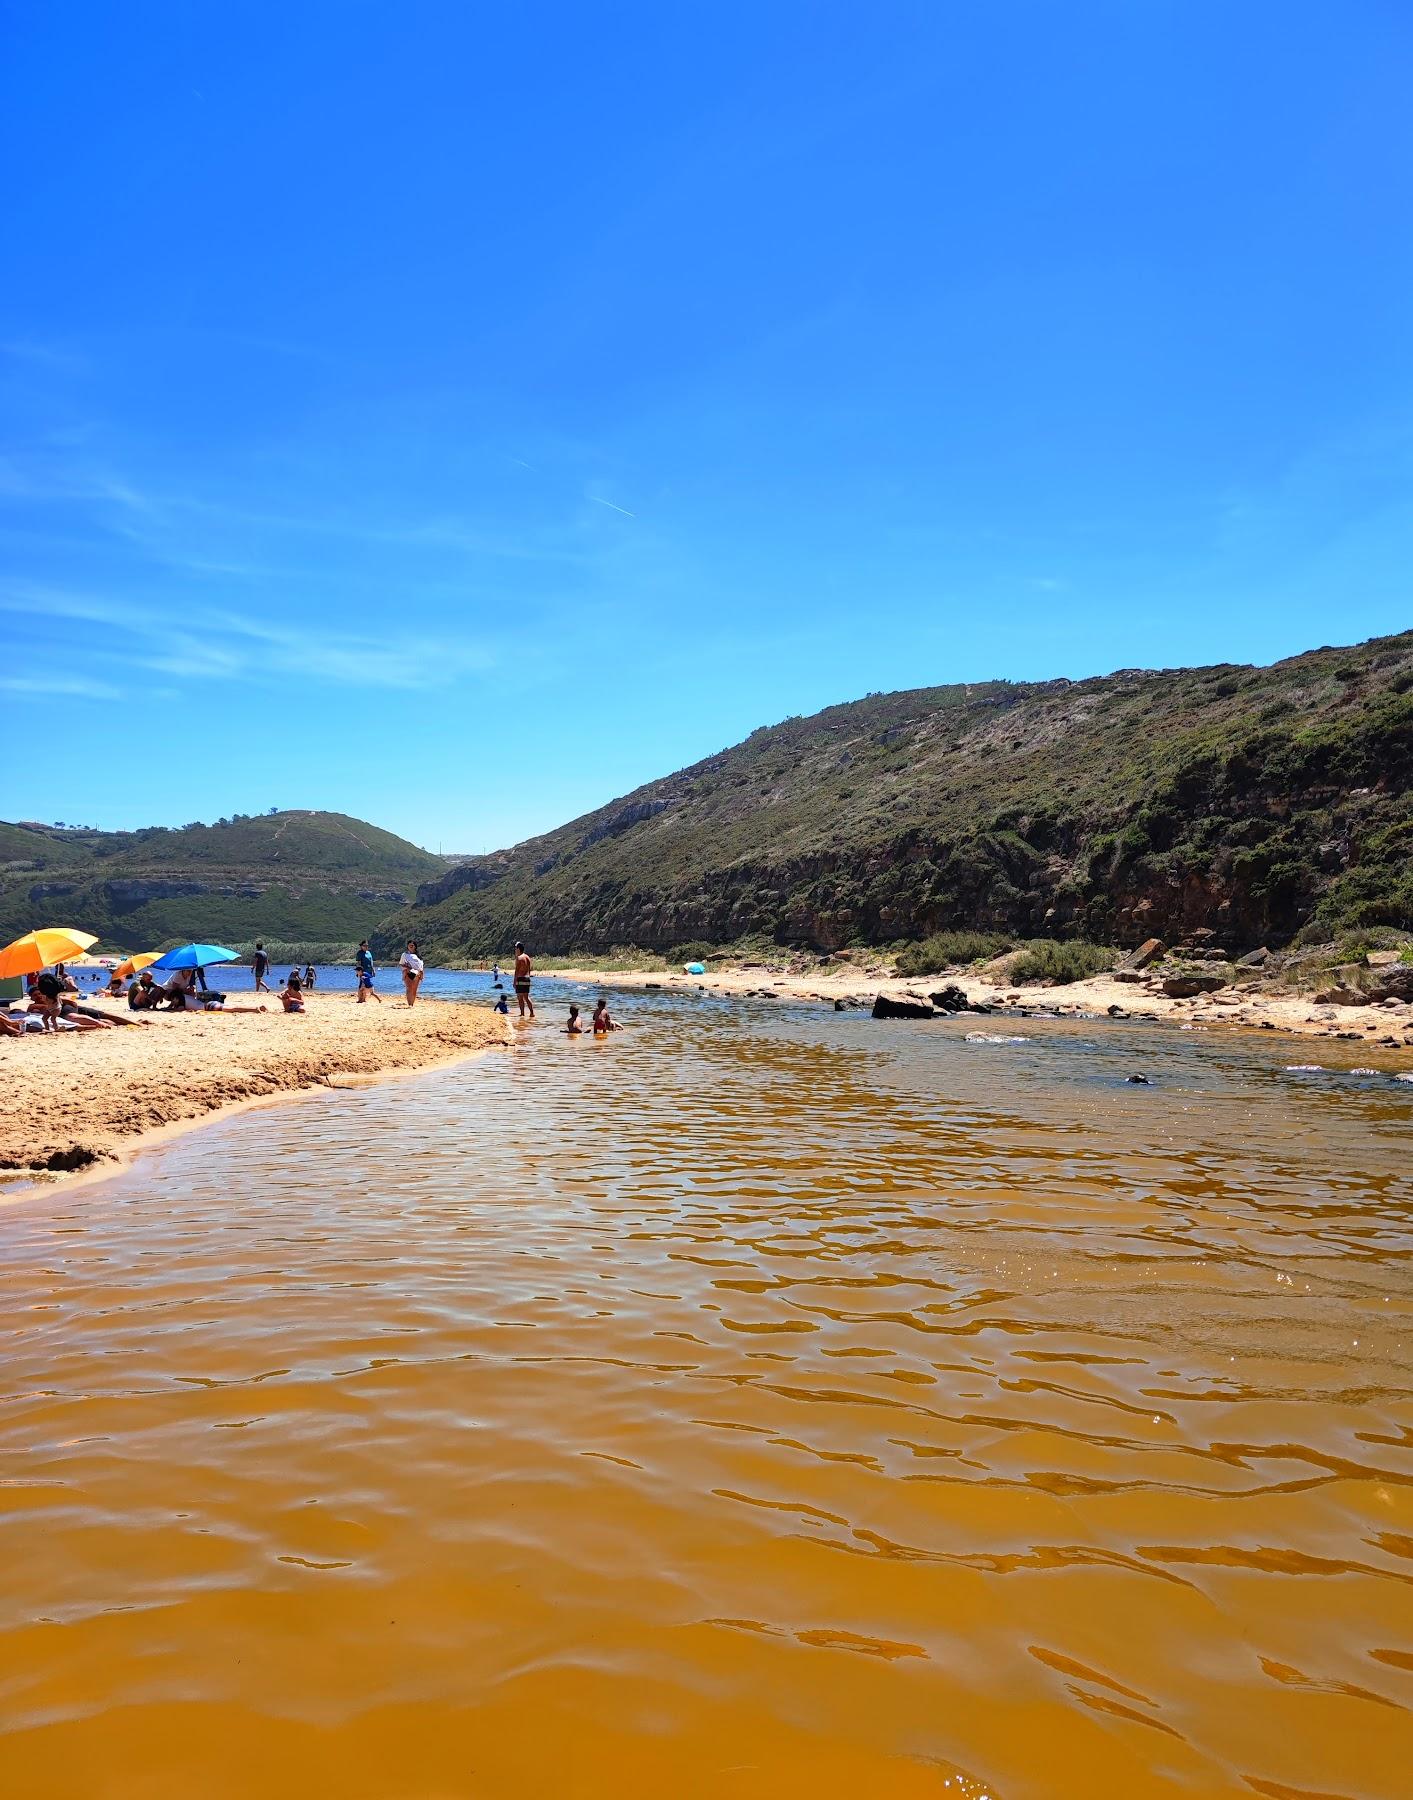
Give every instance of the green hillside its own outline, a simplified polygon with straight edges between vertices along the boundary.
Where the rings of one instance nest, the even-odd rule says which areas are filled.
[[[467,862],[421,888],[417,902],[385,923],[385,944],[409,931],[444,959],[502,951],[518,935],[545,953],[599,952],[624,944],[662,951],[686,943],[728,944],[754,935],[824,948],[915,939],[956,926],[1126,944],[1209,926],[1224,944],[1281,943],[1314,917],[1337,923],[1413,925],[1413,632],[1345,649],[1321,649],[1266,668],[1231,665],[1024,684],[994,682],[878,695],[759,730],[739,744],[512,850]]]
[[[368,823],[332,812],[288,811],[171,829],[154,827],[133,832],[106,832],[22,823],[0,823],[0,943],[44,923],[70,924],[98,933],[106,945],[137,949],[184,937],[243,945],[258,937],[291,945],[351,944],[446,866],[442,859]]]

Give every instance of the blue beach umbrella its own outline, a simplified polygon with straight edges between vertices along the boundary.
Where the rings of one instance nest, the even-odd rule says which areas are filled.
[[[190,943],[170,950],[149,966],[154,971],[198,968],[217,963],[239,961],[239,952],[215,945]]]

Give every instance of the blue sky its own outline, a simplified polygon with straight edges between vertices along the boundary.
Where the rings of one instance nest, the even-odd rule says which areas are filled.
[[[0,296],[1,815],[133,826],[284,806],[332,806],[450,851],[514,842],[783,717],[881,688],[1278,656],[1408,627],[1413,543],[1413,11],[1401,0],[1086,0],[578,4],[28,5],[6,0],[0,96],[5,244]]]

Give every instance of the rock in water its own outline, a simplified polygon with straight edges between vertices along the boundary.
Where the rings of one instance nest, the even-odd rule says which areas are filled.
[[[880,993],[875,999],[871,1016],[876,1019],[931,1019],[936,1015],[933,1006],[924,1002],[904,999],[895,999]]]
[[[965,992],[959,987],[953,984],[949,984],[943,988],[930,994],[929,999],[938,1010],[949,1013],[954,1013],[967,1010],[969,1004]]]

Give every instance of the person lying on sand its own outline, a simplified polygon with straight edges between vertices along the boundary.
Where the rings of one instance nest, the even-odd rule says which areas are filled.
[[[567,1024],[565,1029],[567,1034],[572,1035],[582,1034],[583,1028],[580,1022],[580,1008],[578,1004],[570,1004]]]
[[[592,1026],[595,1035],[603,1035],[621,1028],[610,1016],[606,999],[601,998],[596,1004],[592,1020]]]

